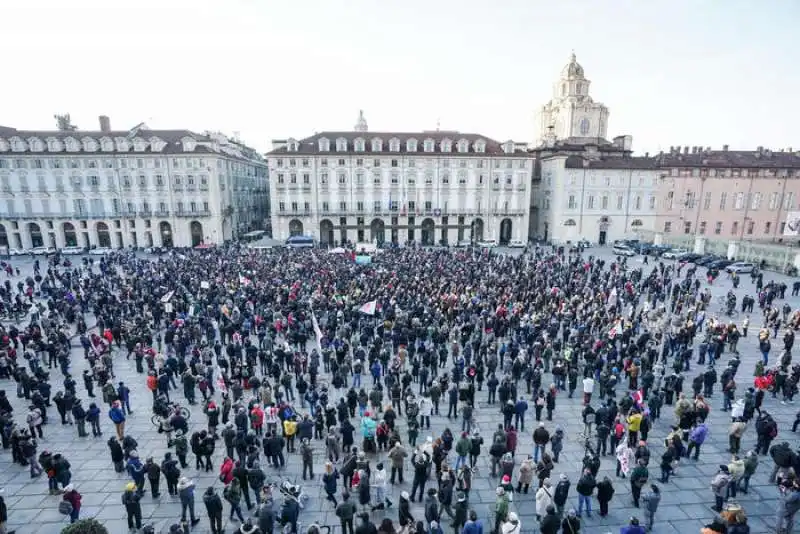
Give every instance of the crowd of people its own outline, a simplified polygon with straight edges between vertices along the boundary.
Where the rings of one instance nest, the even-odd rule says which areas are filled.
[[[63,258],[53,256],[14,288],[11,269],[0,295],[5,302],[40,302],[23,321],[5,325],[0,333],[0,379],[10,386],[0,393],[3,448],[36,479],[44,475],[62,513],[75,522],[81,518],[80,484],[73,481],[68,451],[44,450],[48,425],[73,423],[80,438],[107,438],[111,466],[129,481],[121,486],[121,499],[131,531],[143,530],[141,505],[148,488],[153,499],[161,499],[161,477],[183,512],[169,532],[188,532],[200,522],[194,506],[198,491],[214,534],[223,533],[223,515],[242,534],[270,533],[281,528],[296,534],[310,485],[317,485],[340,521],[344,534],[443,534],[450,526],[455,534],[517,534],[535,527],[544,534],[592,532],[595,498],[599,516],[607,517],[620,485],[626,483],[639,514],[619,526],[621,534],[642,534],[657,525],[662,492],[681,465],[697,460],[709,435],[708,417],[731,418],[727,453],[709,484],[714,506],[704,533],[747,534],[747,509],[734,499],[745,492],[763,457],[769,454],[777,499],[776,533],[790,533],[800,504],[800,455],[777,436],[797,429],[775,419],[765,408],[771,402],[793,402],[800,371],[792,362],[795,314],[784,300],[785,285],[753,277],[761,311],[756,368],[740,369],[739,340],[748,335],[750,316],[737,326],[717,310],[695,267],[664,262],[638,266],[623,258],[605,262],[586,251],[536,247],[516,257],[475,250],[387,249],[367,265],[356,265],[348,255],[331,255],[317,250],[256,252],[231,245],[144,258],[127,251],[65,267]],[[139,457],[137,438],[125,429],[128,417],[151,416],[164,438],[162,457]],[[567,441],[577,439],[585,454],[579,472],[560,467],[559,457]],[[496,491],[491,510],[477,505],[473,483],[488,479]],[[303,483],[273,482],[291,463],[301,466]],[[197,490],[189,472],[218,474],[219,483]],[[580,429],[555,409],[580,403]],[[115,377],[121,367],[134,368],[141,384],[127,384]],[[519,504],[533,503],[537,525],[523,524]],[[5,534],[9,511],[0,497],[0,533]],[[607,461],[614,465],[616,477],[598,475]],[[192,419],[187,405],[201,407],[203,420]],[[481,420],[502,421],[492,428],[481,428]],[[530,435],[531,450],[517,446]],[[312,523],[310,534],[324,527]]]

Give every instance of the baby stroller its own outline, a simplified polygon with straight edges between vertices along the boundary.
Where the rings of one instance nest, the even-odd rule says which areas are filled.
[[[305,493],[300,485],[284,479],[277,487],[279,491],[284,497],[286,499],[290,499],[296,501],[301,509],[303,508],[309,497]]]

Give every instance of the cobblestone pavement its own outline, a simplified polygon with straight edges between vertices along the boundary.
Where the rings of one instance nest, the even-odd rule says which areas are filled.
[[[72,464],[73,484],[83,496],[82,518],[94,517],[104,523],[112,534],[127,532],[125,513],[119,499],[128,476],[114,473],[106,441],[115,432],[105,412],[101,423],[104,433],[102,438],[78,438],[76,427],[59,425],[55,407],[50,409],[51,421],[45,428],[39,451],[46,449],[64,454]],[[718,392],[711,400],[710,433],[697,462],[684,459],[669,483],[662,486],[662,501],[656,516],[655,534],[695,533],[714,516],[710,479],[721,463],[728,463],[727,434],[730,420],[727,414],[720,412],[722,397]],[[57,511],[58,497],[48,496],[46,479],[31,479],[26,468],[11,464],[9,451],[0,454],[0,481],[9,510],[9,528],[20,534],[56,534],[68,523]],[[167,449],[165,437],[157,433],[150,421],[151,398],[143,376],[136,373],[132,362],[119,355],[116,361],[117,380],[122,380],[132,389],[131,402],[134,412],[128,419],[126,430],[138,440],[141,459],[151,456],[160,461]],[[565,447],[552,477],[555,481],[562,472],[568,474],[573,483],[568,504],[577,508],[576,484],[584,451],[576,436],[582,430],[580,394],[572,400],[563,395],[558,400],[554,423],[547,423],[550,430],[558,422],[566,431]],[[761,464],[752,480],[750,494],[738,497],[747,512],[753,534],[774,532],[777,492],[767,480],[772,464],[768,457],[761,457]],[[613,481],[616,491],[607,518],[583,518],[582,534],[616,532],[634,515],[642,516],[631,504],[629,481],[616,478],[614,456],[603,457],[598,480],[607,475]],[[301,515],[302,526],[315,522],[333,526],[335,534],[341,533],[331,504],[325,500],[320,481],[324,446],[316,442],[315,480],[303,484],[311,498]],[[477,511],[488,534],[497,480],[489,477],[488,453],[478,459],[479,472],[470,495],[471,507]],[[142,501],[144,523],[153,522],[160,533],[180,517],[180,502],[163,491],[160,499],[153,499],[148,491]],[[192,533],[210,533],[201,494],[209,486],[222,487],[216,476],[225,450],[220,443],[215,454],[214,472],[200,473],[191,466],[182,473],[197,482],[196,511],[202,520]],[[750,335],[739,343],[742,360],[738,380],[740,396],[749,384],[757,357],[756,335],[761,318],[757,311],[751,319]],[[779,423],[780,431],[777,441],[787,440],[795,445],[799,442],[790,429],[796,409],[793,405],[783,405],[768,396],[764,405]],[[651,462],[651,481],[657,480],[658,459],[663,451],[663,439],[673,419],[671,408],[665,406],[650,435],[650,445],[655,462]],[[478,402],[476,419],[484,435],[490,435],[500,420],[497,408],[488,405],[486,388],[475,396]],[[516,496],[512,507],[519,514],[524,532],[538,532],[535,516],[535,501],[533,493]],[[536,425],[530,410],[525,433],[520,433],[517,464],[532,450],[531,432]],[[284,472],[267,471],[268,480],[276,480],[280,476],[300,480],[300,458],[293,453]],[[8,391],[18,422],[28,410],[23,399],[16,399],[14,383],[0,380],[0,387]],[[438,436],[448,425],[454,432],[460,429],[460,422],[433,415],[431,433]],[[74,340],[72,373],[78,377],[86,363]],[[396,504],[401,490],[410,490],[410,470],[406,468],[406,483],[389,488],[388,495]],[[190,428],[206,424],[199,406],[193,406]],[[743,440],[743,448],[755,447],[755,434],[751,424]],[[725,295],[731,283],[720,279],[713,288],[714,295]],[[372,515],[377,523],[385,515],[397,521],[396,505],[385,512],[377,512]],[[225,502],[224,518],[226,533],[237,532],[239,523],[227,521],[228,506]],[[749,277],[743,277],[738,295],[755,291]],[[411,508],[415,518],[424,518],[422,506],[418,503]],[[88,406],[85,390],[79,379],[78,394]],[[793,308],[800,306],[800,297],[793,297],[788,300]],[[786,278],[781,275],[766,273],[765,280]],[[59,382],[53,392],[60,390],[60,373],[55,369],[53,374]],[[594,249],[595,253],[610,258],[608,250]],[[685,384],[700,370],[694,365]],[[445,533],[453,532],[448,522],[444,524]]]

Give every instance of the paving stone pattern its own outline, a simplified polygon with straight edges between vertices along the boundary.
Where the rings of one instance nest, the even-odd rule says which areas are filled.
[[[114,472],[106,441],[115,431],[105,412],[101,422],[103,438],[78,438],[76,426],[62,426],[54,406],[38,449],[63,453],[72,465],[73,483],[83,497],[82,518],[95,517],[114,534],[128,532],[125,512],[120,497],[128,477]],[[662,499],[653,532],[657,534],[694,534],[716,514],[710,509],[714,501],[709,482],[721,462],[727,464],[731,456],[726,451],[730,416],[720,411],[723,396],[717,392],[711,400],[710,433],[697,462],[685,458],[668,484],[661,485]],[[17,534],[57,534],[69,521],[57,512],[59,497],[48,495],[46,477],[32,480],[26,467],[11,464],[9,450],[0,455],[0,480],[9,511],[9,530],[16,529]],[[166,438],[151,425],[151,395],[145,384],[145,376],[136,373],[134,363],[119,355],[116,360],[117,381],[122,380],[132,389],[131,402],[134,412],[127,420],[126,431],[138,440],[140,458],[154,457],[159,463],[167,449]],[[573,482],[568,505],[577,508],[576,484],[584,451],[577,434],[582,431],[580,391],[572,400],[560,394],[553,423],[547,423],[551,431],[557,422],[566,430],[565,448],[551,478],[556,481],[560,473],[567,473]],[[593,516],[582,518],[582,534],[617,533],[631,516],[644,517],[631,503],[629,480],[616,479],[614,456],[604,456],[597,480],[609,475],[616,490],[607,518],[599,518],[597,501],[593,498]],[[777,491],[767,480],[773,464],[768,456],[762,458],[748,494],[737,499],[745,507],[753,534],[774,532]],[[304,489],[311,497],[301,515],[301,528],[313,522],[332,526],[334,534],[341,532],[332,504],[325,500],[320,479],[324,457],[324,443],[315,441],[315,480],[304,483]],[[478,460],[479,471],[469,502],[484,522],[485,533],[490,532],[495,488],[500,480],[491,478],[487,451]],[[211,532],[201,497],[206,488],[214,485],[221,495],[222,486],[217,477],[225,447],[218,441],[212,473],[195,471],[191,453],[185,475],[196,481],[196,514],[203,520],[191,532],[201,534]],[[142,501],[143,522],[152,522],[161,533],[180,518],[180,500],[167,494],[163,477],[161,498],[153,499],[148,489]],[[739,397],[752,381],[751,374],[758,356],[756,337],[760,319],[757,309],[751,320],[750,335],[739,343],[742,362],[737,378]],[[652,456],[650,481],[658,481],[658,460],[663,450],[663,439],[673,422],[672,407],[665,406],[649,437]],[[796,409],[793,405],[783,405],[768,395],[764,405],[779,423],[780,431],[776,443],[785,439],[797,446],[797,435],[790,432]],[[501,420],[498,405],[488,406],[486,388],[477,394],[476,420],[484,436],[488,438]],[[520,515],[523,532],[536,532],[534,488],[529,495],[516,495],[511,508]],[[377,524],[385,515],[397,523],[397,503],[401,490],[410,491],[411,471],[407,465],[405,484],[388,487],[387,495],[396,506],[371,514]],[[267,467],[268,480],[278,481],[280,476],[302,483],[299,453],[288,456],[288,466],[280,473]],[[531,408],[524,433],[520,433],[516,458],[518,466],[526,454],[532,454],[532,432],[536,425]],[[86,364],[77,339],[73,341],[72,374],[78,378],[78,393],[87,407],[89,400],[79,377]],[[23,420],[27,407],[24,399],[16,399],[14,382],[3,380],[0,386],[8,391],[18,421]],[[430,434],[437,437],[447,426],[457,435],[461,422],[433,415]],[[206,420],[199,405],[191,407],[190,431],[205,427]],[[227,534],[238,532],[239,522],[228,522],[228,503],[224,503],[224,527]],[[756,294],[749,277],[744,275],[737,295]],[[722,277],[712,289],[715,297],[726,293],[731,284]],[[755,446],[755,433],[751,423],[743,440],[744,450]],[[425,518],[421,503],[411,505],[414,518]],[[764,280],[784,280],[791,286],[791,279],[768,272]],[[52,393],[60,390],[61,373],[54,369],[52,375],[59,381]],[[685,382],[688,386],[699,369],[693,366]],[[406,441],[405,418],[399,418],[402,438]],[[800,297],[789,297],[792,309],[800,305]],[[595,253],[610,258],[610,252],[595,248]],[[443,526],[447,534],[453,531],[446,519]],[[180,386],[173,397],[183,401]],[[418,443],[424,441],[425,433],[421,431]],[[389,465],[384,453],[378,457]],[[542,383],[550,382],[547,374]],[[371,465],[377,464],[373,455]]]

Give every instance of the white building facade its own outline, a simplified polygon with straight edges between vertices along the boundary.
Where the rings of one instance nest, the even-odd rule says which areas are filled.
[[[176,246],[183,247],[222,243],[249,229],[260,229],[265,224],[268,187],[265,162],[252,150],[220,134],[199,134],[185,130],[148,130],[143,125],[131,131],[111,131],[107,117],[102,117],[100,131],[26,131],[0,126],[0,246],[22,249],[42,246],[60,248],[67,246],[120,248],[125,247]]]
[[[273,236],[281,240],[293,235],[308,235],[327,245],[364,241],[404,243],[410,241],[427,245],[494,239],[501,243],[528,239],[528,223],[534,155],[528,152],[526,146],[510,141],[501,144],[482,135],[440,131],[411,133],[369,132],[362,113],[354,131],[321,133],[301,140],[273,141],[274,149],[267,156],[271,181],[271,205]]]
[[[534,151],[538,160],[534,177],[534,190],[531,206],[531,232],[534,236],[558,243],[567,243],[583,239],[602,244],[625,238],[636,238],[638,234],[655,229],[658,178],[661,174],[656,158],[632,156],[632,136],[619,136],[607,141],[609,111],[604,105],[594,102],[589,94],[590,83],[573,53],[554,86],[553,99],[540,109],[536,125],[539,144]]]

